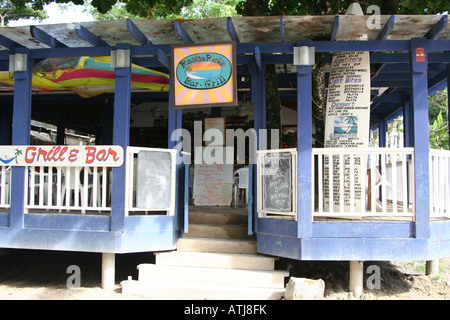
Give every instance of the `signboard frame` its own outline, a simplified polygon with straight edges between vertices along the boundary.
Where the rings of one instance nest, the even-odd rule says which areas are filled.
[[[7,166],[42,166],[65,167],[81,167],[85,166],[94,167],[119,167],[123,164],[125,155],[122,147],[115,145],[23,145],[10,145],[8,146],[0,146],[0,165]]]
[[[194,44],[172,45],[171,48],[171,77],[173,109],[225,106],[237,106],[238,102],[237,93],[236,50],[235,41],[228,41],[226,42],[220,42],[200,44]],[[189,67],[197,64],[200,69],[196,71],[204,71],[207,69],[201,69],[201,63],[207,63],[209,67],[213,66],[220,67],[220,73],[214,71],[214,75],[210,74],[205,78],[201,78],[197,76],[190,78],[187,73]],[[189,70],[192,74],[195,70]],[[217,68],[209,70],[219,70]]]
[[[297,148],[285,148],[287,149],[267,150],[258,150],[257,153],[257,212],[259,218],[289,218],[297,221],[297,205],[298,201],[297,186]],[[264,163],[264,157],[268,154],[272,154],[275,156],[284,153],[290,153],[291,157],[291,211],[280,211],[264,208],[265,198],[265,188],[263,180],[264,178],[264,171],[263,167]]]

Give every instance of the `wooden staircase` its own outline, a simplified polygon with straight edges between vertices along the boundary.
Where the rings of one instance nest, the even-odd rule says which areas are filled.
[[[256,242],[254,237],[247,235],[247,211],[242,209],[213,207],[191,207],[189,214],[189,232],[177,242],[177,251],[155,253],[156,257],[155,264],[142,264],[138,266],[139,273],[138,280],[126,280],[121,283],[123,293],[129,293],[142,295],[148,298],[162,299],[217,300],[238,299],[251,300],[281,299],[284,295],[284,278],[288,276],[288,271],[274,271],[275,258],[257,254]]]

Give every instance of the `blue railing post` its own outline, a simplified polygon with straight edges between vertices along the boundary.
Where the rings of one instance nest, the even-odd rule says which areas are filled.
[[[122,166],[113,168],[111,208],[111,231],[118,232],[124,232],[125,224],[126,200],[126,184],[127,162],[126,151],[129,144],[130,110],[131,90],[131,61],[129,67],[115,67],[115,83],[113,133],[113,144],[121,146],[124,150],[124,161]],[[115,49],[130,50],[130,44],[117,44]]]
[[[14,77],[15,81],[14,88],[14,96],[12,128],[12,145],[30,145],[31,109],[32,75],[32,61],[29,52],[26,48],[17,48],[14,53],[27,54],[26,67],[26,71],[14,71]],[[24,221],[24,214],[25,194],[24,185],[27,171],[25,167],[11,167],[11,197],[10,220],[10,227],[22,230]]]
[[[298,184],[297,192],[298,196],[297,207],[297,238],[312,238],[312,179],[314,172],[312,172],[312,81],[312,66],[297,66],[297,142],[298,157],[297,186]]]
[[[429,184],[430,180],[429,173],[429,146],[428,111],[428,81],[427,72],[428,68],[427,47],[427,40],[423,38],[413,38],[410,43],[411,73],[411,100],[413,111],[413,115],[414,133],[413,137],[414,141],[414,165],[415,187],[415,204],[416,226],[416,238],[429,238],[430,234],[430,203]]]

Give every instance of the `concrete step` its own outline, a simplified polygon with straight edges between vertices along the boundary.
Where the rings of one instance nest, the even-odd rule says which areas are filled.
[[[290,274],[286,271],[272,271],[250,270],[225,269],[221,268],[206,268],[175,266],[163,266],[152,264],[140,264],[138,267],[139,272],[138,277],[138,281],[146,281],[157,282],[163,279],[166,283],[177,284],[205,285],[226,286],[265,288],[284,288],[284,279]]]
[[[185,252],[205,252],[228,253],[257,253],[257,245],[255,240],[235,239],[225,239],[203,238],[180,238],[177,243],[177,250]]]
[[[131,280],[121,281],[122,293],[129,294],[139,295],[149,299],[192,300],[281,300],[284,295],[285,289],[271,288],[252,288],[229,286],[200,285],[188,284],[173,284],[165,282],[151,282]]]
[[[233,269],[256,270],[274,270],[274,258],[260,255],[250,254],[220,253],[188,252],[173,251],[171,252],[161,252],[155,253],[156,259],[156,265],[173,266],[201,267],[208,268],[222,268]]]
[[[188,233],[184,233],[184,237],[189,238],[208,238],[231,239],[253,239],[254,236],[248,236],[248,229],[247,225],[226,225],[204,224],[199,224],[189,223]]]
[[[230,224],[234,225],[239,224],[247,224],[248,220],[248,214],[241,214],[222,212],[189,212],[189,223],[200,224],[212,224],[223,225]]]

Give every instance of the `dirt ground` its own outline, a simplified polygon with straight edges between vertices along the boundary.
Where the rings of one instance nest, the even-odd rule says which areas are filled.
[[[154,263],[154,257],[152,253],[143,253],[120,255],[116,255],[116,288],[112,290],[101,290],[101,254],[85,253],[30,250],[10,250],[0,249],[0,300],[115,300],[142,299],[142,297],[122,294],[119,283],[130,276],[136,280],[137,276],[136,266],[140,263]],[[380,289],[365,289],[361,299],[370,300],[421,300],[425,299],[440,300],[450,299],[450,258],[440,260],[440,275],[430,277],[425,274],[425,261],[397,262],[364,262],[364,269],[371,265],[378,266],[381,274]],[[278,269],[289,268],[291,276],[317,279],[321,277],[325,282],[325,300],[348,300],[355,299],[348,289],[348,282],[349,262],[309,262],[280,259],[277,263]],[[73,274],[66,269],[71,265],[80,266],[81,276],[81,288],[67,289],[67,280]],[[365,274],[365,284],[371,274]]]

